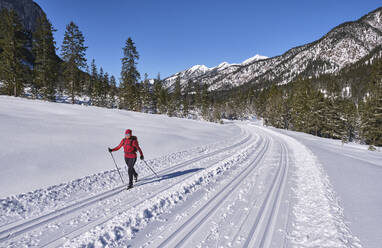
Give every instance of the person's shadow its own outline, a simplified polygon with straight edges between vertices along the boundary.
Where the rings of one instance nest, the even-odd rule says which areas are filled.
[[[158,178],[157,177],[153,177],[147,178],[141,181],[140,186],[151,183],[158,182],[163,181],[161,180],[166,180],[177,177],[182,176],[186,174],[194,173],[198,171],[205,169],[203,168],[194,168],[192,169],[185,170],[181,171],[178,171],[163,175]]]

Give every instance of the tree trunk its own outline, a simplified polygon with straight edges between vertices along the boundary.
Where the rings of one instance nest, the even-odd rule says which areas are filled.
[[[14,80],[14,96],[17,97],[17,83],[15,79]]]
[[[72,91],[71,89],[72,97],[72,104],[74,104],[74,81],[72,81]]]

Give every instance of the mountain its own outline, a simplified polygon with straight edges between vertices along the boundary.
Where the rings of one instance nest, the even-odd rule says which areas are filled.
[[[328,73],[333,73],[337,72],[343,68],[358,61],[382,44],[382,6],[364,16],[358,20],[344,23],[334,28],[323,37],[311,43],[290,49],[282,55],[270,58],[259,57],[258,60],[254,57],[245,61],[241,64],[234,64],[222,63],[218,67],[210,68],[203,66],[194,66],[191,68],[164,79],[164,84],[167,88],[172,86],[179,75],[182,85],[184,85],[190,80],[203,84],[207,84],[210,90],[223,90],[242,85],[247,83],[256,84],[264,82],[272,82],[278,84],[286,84],[298,77],[310,77]]]
[[[180,77],[182,86],[190,80],[197,80],[202,77],[202,78],[208,76],[212,77],[218,75],[227,75],[235,71],[239,68],[247,65],[257,61],[263,60],[269,57],[258,55],[256,55],[244,61],[240,64],[230,64],[227,62],[221,62],[218,66],[210,68],[204,65],[196,65],[184,71],[177,73],[174,75],[169,77],[164,80],[164,87],[172,87],[178,77]]]
[[[13,9],[18,15],[25,29],[29,31],[35,31],[37,17],[42,15],[44,13],[43,11],[38,4],[31,0],[0,0],[0,9],[5,8],[9,9]]]

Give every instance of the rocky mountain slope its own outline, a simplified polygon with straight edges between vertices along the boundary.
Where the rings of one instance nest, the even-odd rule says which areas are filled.
[[[44,13],[43,11],[38,4],[31,0],[0,0],[0,9],[4,8],[11,9],[15,10],[19,17],[24,27],[29,31],[34,31],[36,27],[36,23],[37,17],[43,14]]]
[[[256,56],[250,58],[246,60],[240,64],[230,64],[227,62],[223,62],[217,66],[210,68],[204,65],[196,65],[184,71],[178,73],[172,76],[165,79],[164,82],[165,87],[170,87],[174,84],[178,77],[181,79],[181,84],[187,83],[190,80],[198,79],[200,77],[204,77],[207,75],[213,76],[218,75],[227,75],[235,71],[241,67],[252,63],[253,62],[263,60],[269,57],[258,55],[254,55]]]
[[[191,81],[209,85],[209,90],[223,90],[249,83],[272,82],[279,84],[285,84],[300,76],[305,77],[309,77],[327,73],[334,73],[349,65],[358,61],[382,44],[382,7],[369,13],[356,21],[343,23],[333,29],[320,39],[311,43],[290,49],[282,55],[270,58],[249,59],[246,63],[238,64],[233,64],[223,63],[218,66],[213,68],[209,68],[199,65],[178,73],[165,79],[164,83],[166,87],[171,87],[179,75],[183,87],[190,79]]]

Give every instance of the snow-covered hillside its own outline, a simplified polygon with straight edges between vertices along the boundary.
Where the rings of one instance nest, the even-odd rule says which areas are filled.
[[[219,141],[234,135],[238,135],[239,129],[231,125],[224,126],[216,124],[157,115],[151,115],[121,110],[37,101],[4,96],[0,96],[0,131],[1,135],[0,148],[1,173],[0,178],[0,197],[27,191],[56,184],[114,168],[114,165],[106,148],[117,146],[124,136],[125,129],[129,128],[133,130],[133,134],[139,136],[139,142],[147,159],[153,159],[173,152],[186,150],[193,147]],[[118,164],[124,165],[122,151],[115,155]],[[21,178],[23,183],[19,183]]]
[[[65,104],[58,104],[0,96],[1,140],[1,160],[0,247],[335,247],[377,247],[382,242],[380,234],[382,226],[378,209],[382,209],[382,196],[378,194],[382,172],[382,153],[367,151],[366,146],[340,143],[303,134],[267,128],[254,121],[232,122],[222,125],[116,110]],[[132,128],[138,136],[148,163],[158,174],[157,178],[141,160],[136,166],[140,180],[127,192],[105,148],[111,143],[118,143],[126,127]],[[51,176],[58,184],[33,191],[33,185],[44,185]],[[5,180],[13,191],[19,189],[18,194],[4,197]],[[119,166],[123,165],[121,151],[117,156]],[[122,168],[122,177],[127,178],[126,170]],[[21,190],[20,185],[30,185]],[[77,176],[74,180],[66,179]]]
[[[227,89],[249,83],[258,83],[271,81],[280,84],[285,84],[290,82],[298,76],[309,77],[315,76],[326,73],[333,73],[337,72],[346,66],[355,63],[378,47],[382,45],[382,8],[378,8],[356,21],[344,23],[334,28],[320,39],[311,43],[290,49],[282,55],[270,58],[258,57],[254,57],[245,61],[241,64],[235,64],[228,66],[224,66],[224,69],[218,71],[217,67],[209,69],[204,68],[195,72],[191,73],[190,69],[176,74],[165,79],[165,86],[171,87],[179,75],[181,82],[184,86],[190,79],[201,84],[207,84],[210,90],[218,90]]]

